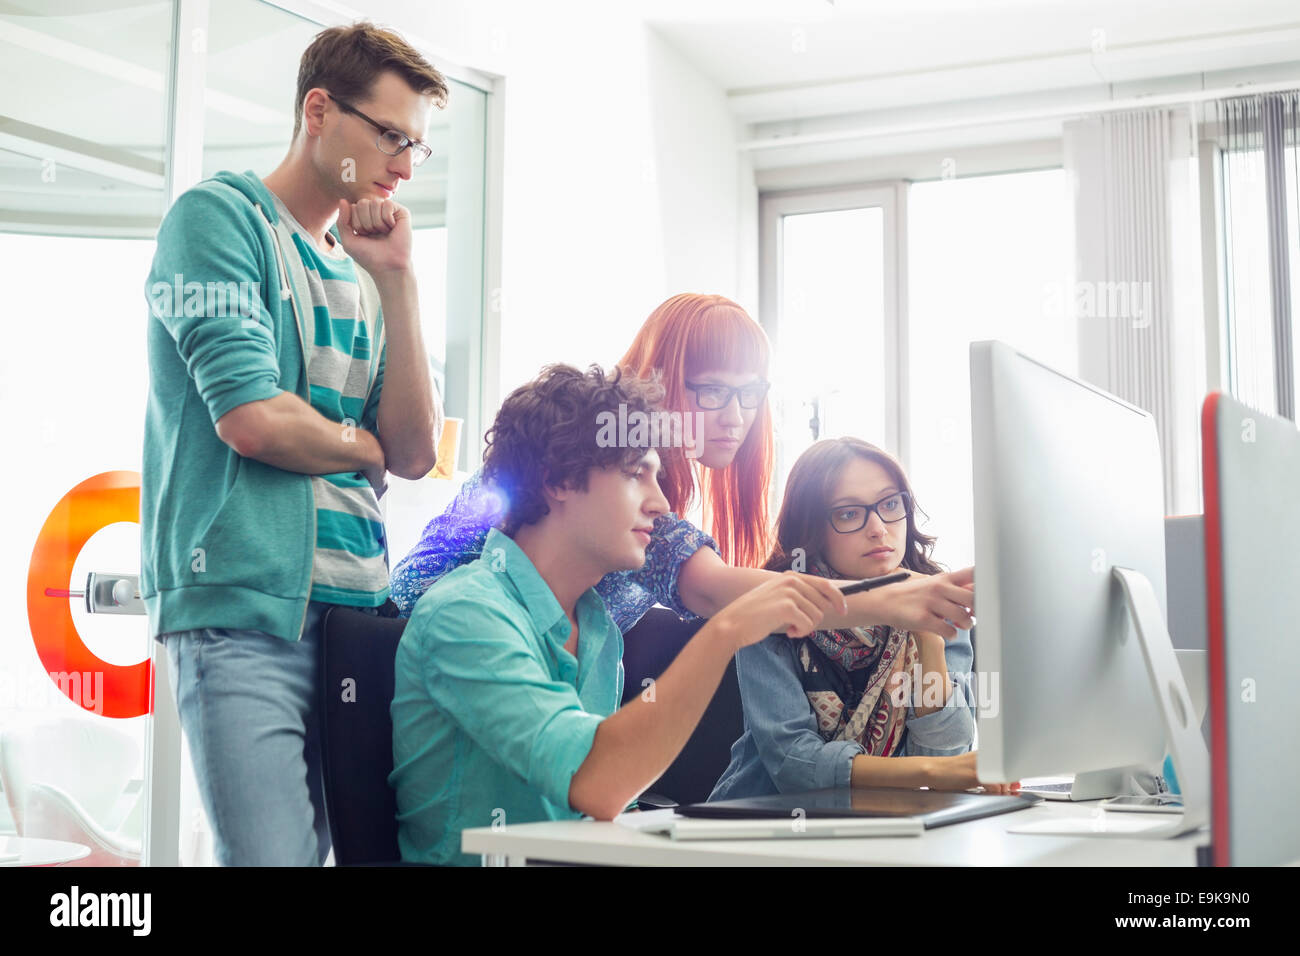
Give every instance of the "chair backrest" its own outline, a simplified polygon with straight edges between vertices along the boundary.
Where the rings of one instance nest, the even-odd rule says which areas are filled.
[[[57,786],[32,782],[25,796],[23,835],[84,845],[90,848],[90,855],[64,865],[78,867],[139,866],[142,858],[142,839],[121,833],[107,831],[90,818],[72,796]],[[144,802],[138,799],[137,806]]]
[[[393,698],[395,655],[407,619],[378,617],[338,606],[326,614],[322,652],[322,759],[325,803],[336,864],[394,863],[399,860],[395,794],[386,780],[392,769],[392,727],[390,707]]]
[[[679,804],[704,802],[729,764],[731,747],[744,731],[743,710],[733,657],[711,701],[682,751],[661,777],[648,788],[649,792],[669,798]],[[644,680],[658,678],[705,621],[682,622],[672,610],[655,606],[624,635],[625,703],[645,691]]]
[[[0,785],[4,789],[16,827],[20,833],[24,833],[25,800],[33,784],[52,785],[70,797],[79,807],[82,813],[104,829],[114,826],[113,812],[129,781],[142,773],[140,747],[131,735],[113,726],[105,717],[45,717],[7,728],[0,734]],[[27,836],[40,837],[40,833],[30,832]]]

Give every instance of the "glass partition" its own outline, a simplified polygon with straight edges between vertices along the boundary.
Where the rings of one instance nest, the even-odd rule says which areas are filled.
[[[88,2],[58,5],[10,4],[0,6],[0,231],[70,235],[152,236],[165,210],[164,191],[167,83],[171,51],[172,2],[139,3]]]
[[[0,833],[51,837],[92,847],[84,863],[136,864],[142,855],[149,776],[146,754],[150,641],[143,615],[86,613],[84,592],[90,572],[139,572],[138,488],[147,380],[145,287],[157,229],[166,211],[169,165],[182,170],[180,142],[203,150],[193,175],[232,169],[270,173],[290,145],[298,59],[321,25],[259,0],[198,4],[81,0],[60,5],[0,4],[0,272],[6,288],[9,343],[0,354],[0,399],[10,411],[7,447],[17,450],[3,480],[12,515],[0,554],[0,791]],[[428,138],[435,151],[398,198],[413,211],[423,330],[448,415],[469,420],[461,438],[477,429],[481,367],[486,91],[454,80],[447,110],[435,113]],[[210,863],[210,844],[192,781],[182,779],[179,811],[180,863]],[[392,543],[417,535],[434,501],[450,495],[448,481],[415,482]],[[187,112],[173,72],[173,33],[181,29],[185,74],[200,77],[203,108]],[[167,115],[175,96],[182,107],[171,131]]]
[[[145,387],[143,284],[165,205],[166,120],[173,12],[171,2],[133,4],[83,2],[75,5],[6,4],[0,11],[0,266],[7,301],[8,343],[0,357],[0,401],[10,410],[7,447],[14,451],[4,482],[11,515],[0,558],[0,710],[0,830],[88,846],[82,865],[135,865],[142,854],[149,654],[146,619],[141,615],[88,614],[83,596],[89,572],[138,572],[138,483]]]

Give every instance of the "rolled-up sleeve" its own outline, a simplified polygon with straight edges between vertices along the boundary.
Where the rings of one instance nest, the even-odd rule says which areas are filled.
[[[910,707],[906,724],[907,736],[902,755],[949,756],[964,753],[971,749],[974,737],[975,706],[970,673],[973,660],[973,651],[969,631],[963,630],[945,644],[945,661],[952,684],[952,690],[945,704],[925,716],[915,717]]]
[[[850,786],[852,759],[866,751],[855,741],[825,741],[818,730],[816,718],[800,680],[794,642],[783,635],[777,635],[741,649],[736,655],[736,665],[746,724],[765,769],[781,793]]]
[[[585,711],[574,686],[551,678],[541,661],[530,652],[531,645],[521,626],[505,612],[467,596],[453,596],[445,600],[421,603],[407,628],[414,628],[421,654],[420,670],[427,694],[478,746],[554,804],[568,806],[571,779],[589,754],[601,716]]]
[[[276,397],[282,391],[272,317],[265,307],[259,238],[235,201],[203,188],[183,193],[166,216],[157,236],[157,248],[145,289],[152,317],[166,328],[214,424],[238,405]],[[216,243],[199,239],[219,231],[223,241]]]
[[[678,580],[681,566],[703,546],[718,551],[717,543],[712,537],[689,522],[672,513],[659,516],[655,522],[644,565],[628,576],[629,580],[651,594],[657,603],[674,610],[682,620],[692,620],[699,617],[685,607],[678,591]]]

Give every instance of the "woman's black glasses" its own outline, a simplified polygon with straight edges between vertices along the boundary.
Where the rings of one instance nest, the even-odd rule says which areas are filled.
[[[910,496],[905,492],[897,492],[871,505],[845,505],[829,510],[829,519],[835,531],[842,534],[852,533],[862,529],[867,523],[872,512],[877,513],[883,522],[892,523],[906,518],[911,510]]]
[[[738,387],[710,383],[700,384],[685,382],[684,386],[694,392],[697,405],[703,410],[717,410],[726,407],[730,402],[733,395],[738,395],[740,406],[746,409],[753,409],[759,406],[768,392],[771,383],[765,382],[757,382]]]

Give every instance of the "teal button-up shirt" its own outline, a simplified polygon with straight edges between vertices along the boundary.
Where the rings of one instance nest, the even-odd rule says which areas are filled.
[[[494,528],[487,537],[482,557],[443,576],[418,600],[398,647],[392,708],[394,769],[388,780],[397,797],[400,851],[405,862],[476,864],[479,858],[461,854],[462,829],[581,817],[567,802],[571,779],[590,751],[598,723],[617,709],[623,690],[622,637],[598,594],[590,588],[577,601],[578,657],[564,650],[571,626],[561,606],[526,554],[507,536]]]

